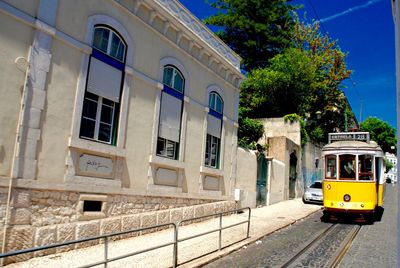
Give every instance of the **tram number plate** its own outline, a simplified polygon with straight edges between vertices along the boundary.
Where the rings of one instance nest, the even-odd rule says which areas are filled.
[[[367,132],[352,132],[354,133],[349,132],[351,133],[329,133],[329,138],[330,142],[336,141],[351,140],[360,141],[364,141],[369,142],[369,133]]]

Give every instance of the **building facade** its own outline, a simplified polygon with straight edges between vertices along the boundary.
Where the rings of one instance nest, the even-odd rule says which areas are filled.
[[[396,183],[397,181],[397,159],[396,155],[386,152],[385,155],[386,160],[393,164],[393,168],[389,170],[386,174],[386,178],[390,179],[392,183],[393,182]]]
[[[240,71],[240,58],[177,1],[151,0],[87,0],[83,1],[55,0],[14,1],[0,1],[0,54],[2,61],[0,68],[1,113],[0,118],[0,216],[3,249],[9,250],[88,236],[106,232],[160,223],[235,207],[233,194],[235,186],[239,88],[243,76]],[[16,239],[15,235],[23,236],[27,240]]]

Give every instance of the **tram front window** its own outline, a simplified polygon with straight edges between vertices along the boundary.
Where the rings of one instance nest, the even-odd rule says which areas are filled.
[[[356,176],[355,175],[355,155],[341,155],[339,156],[340,168],[340,179],[347,180],[355,180]]]
[[[372,155],[359,155],[359,161],[358,165],[359,171],[359,180],[373,180],[373,171],[372,167],[373,159]]]
[[[325,178],[328,179],[336,179],[336,156],[334,155],[328,155],[330,156],[326,156],[326,163]]]

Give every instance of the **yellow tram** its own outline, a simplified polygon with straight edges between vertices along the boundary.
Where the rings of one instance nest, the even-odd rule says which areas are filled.
[[[347,133],[329,133],[329,143],[323,147],[322,154],[324,161],[323,195],[324,215],[325,219],[333,215],[337,215],[344,212],[361,215],[368,221],[372,221],[375,217],[375,212],[382,211],[383,199],[385,183],[384,176],[384,154],[382,150],[375,142],[370,141],[369,132],[351,132]]]

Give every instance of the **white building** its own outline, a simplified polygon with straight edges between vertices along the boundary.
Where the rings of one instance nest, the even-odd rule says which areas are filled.
[[[397,156],[393,154],[386,152],[385,155],[386,159],[391,163],[393,164],[393,168],[389,170],[390,171],[386,173],[386,177],[390,179],[391,179],[392,182],[397,182]]]
[[[238,119],[239,85],[244,78],[240,70],[240,57],[236,54],[176,0],[43,0],[27,1],[7,0],[0,3],[0,238],[7,229],[4,244],[7,251],[101,234],[174,221],[213,212],[235,208],[234,196]],[[69,237],[60,235],[63,228],[71,229]],[[46,232],[48,239],[40,239]]]

